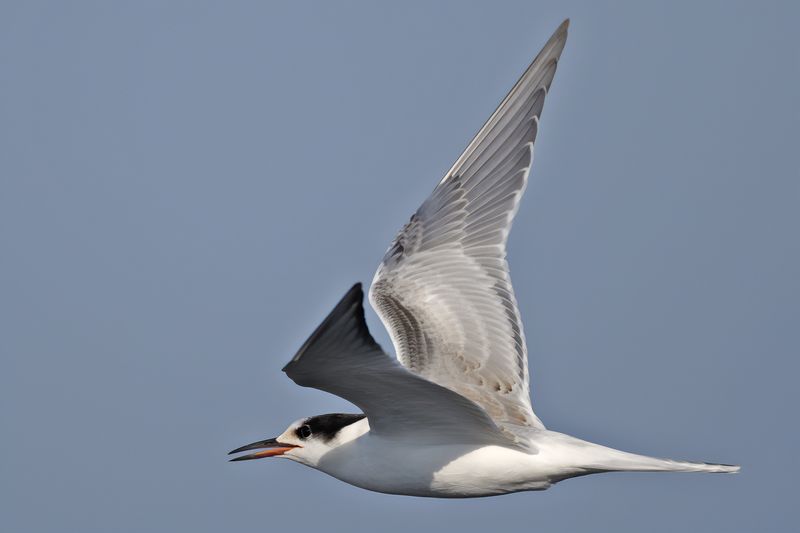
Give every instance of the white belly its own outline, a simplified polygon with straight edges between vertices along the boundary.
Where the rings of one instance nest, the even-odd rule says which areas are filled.
[[[539,454],[531,455],[518,450],[496,446],[485,446],[421,445],[410,442],[398,443],[375,437],[367,433],[360,438],[335,449],[321,458],[316,468],[350,484],[374,491],[397,494],[433,497],[473,497],[494,495],[526,490],[543,490],[550,486],[549,475],[554,472]]]
[[[411,439],[400,441],[378,437],[370,433],[366,419],[349,426],[348,439],[312,461],[300,461],[353,485],[378,492],[416,496],[460,498],[487,496],[530,490],[544,490],[562,479],[599,472],[629,471],[736,472],[739,468],[734,466],[675,461],[632,454],[585,441],[556,432],[544,430],[531,432],[529,437],[533,453],[500,446],[424,445]]]

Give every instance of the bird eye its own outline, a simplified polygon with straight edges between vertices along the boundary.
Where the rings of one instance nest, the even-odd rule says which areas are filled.
[[[305,439],[311,436],[311,430],[309,426],[307,425],[303,425],[296,430],[296,434],[302,439]]]

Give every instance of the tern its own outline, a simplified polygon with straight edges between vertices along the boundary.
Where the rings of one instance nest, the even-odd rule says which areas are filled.
[[[547,429],[531,407],[526,341],[506,262],[506,241],[528,179],[541,113],[566,41],[569,20],[563,22],[439,184],[400,231],[385,254],[369,290],[369,299],[386,327],[396,351],[396,359],[385,353],[372,337],[365,322],[361,284],[352,287],[282,370],[298,385],[322,390],[347,400],[362,410],[362,414],[328,414],[296,420],[278,437],[256,442],[229,452],[260,451],[232,458],[232,462],[277,456],[299,462],[360,488],[390,494],[449,498],[483,497],[520,491],[543,490],[560,481],[589,474],[618,471],[737,473],[739,466],[662,459],[620,451]]]

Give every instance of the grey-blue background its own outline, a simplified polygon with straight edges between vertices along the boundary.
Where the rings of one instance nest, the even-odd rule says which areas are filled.
[[[0,528],[4,531],[350,531],[496,530],[541,531],[787,531],[797,526],[797,391],[800,282],[798,127],[800,82],[797,2],[640,2],[335,3],[191,2],[3,2],[0,6],[0,466]],[[743,464],[738,476],[670,474],[609,474],[564,482],[549,491],[478,500],[442,501],[379,495],[354,488],[288,461],[228,464],[224,454],[233,447],[280,432],[300,416],[352,408],[336,398],[292,384],[279,369],[351,283],[369,279],[394,233],[421,202],[557,25],[571,16],[570,38],[544,113],[532,178],[510,242],[510,262],[529,340],[534,408],[551,428],[624,449],[661,456]],[[385,347],[390,342],[371,310],[368,322]]]

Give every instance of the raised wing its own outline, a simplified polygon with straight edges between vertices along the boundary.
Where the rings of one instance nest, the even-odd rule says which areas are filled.
[[[364,319],[363,292],[360,283],[352,287],[286,366],[282,369],[298,385],[311,387],[331,393],[347,400],[359,407],[368,417],[371,432],[398,440],[404,439],[427,443],[490,444],[508,445],[512,443],[498,428],[482,409],[471,401],[448,389],[431,382],[406,370],[396,360],[385,354],[369,333]]]
[[[568,21],[563,22],[519,80],[433,192],[396,237],[378,269],[370,290],[370,300],[390,333],[399,361],[412,372],[462,395],[480,405],[501,428],[511,431],[518,426],[544,428],[531,408],[525,338],[505,258],[507,237],[528,177],[541,111],[567,37]]]

